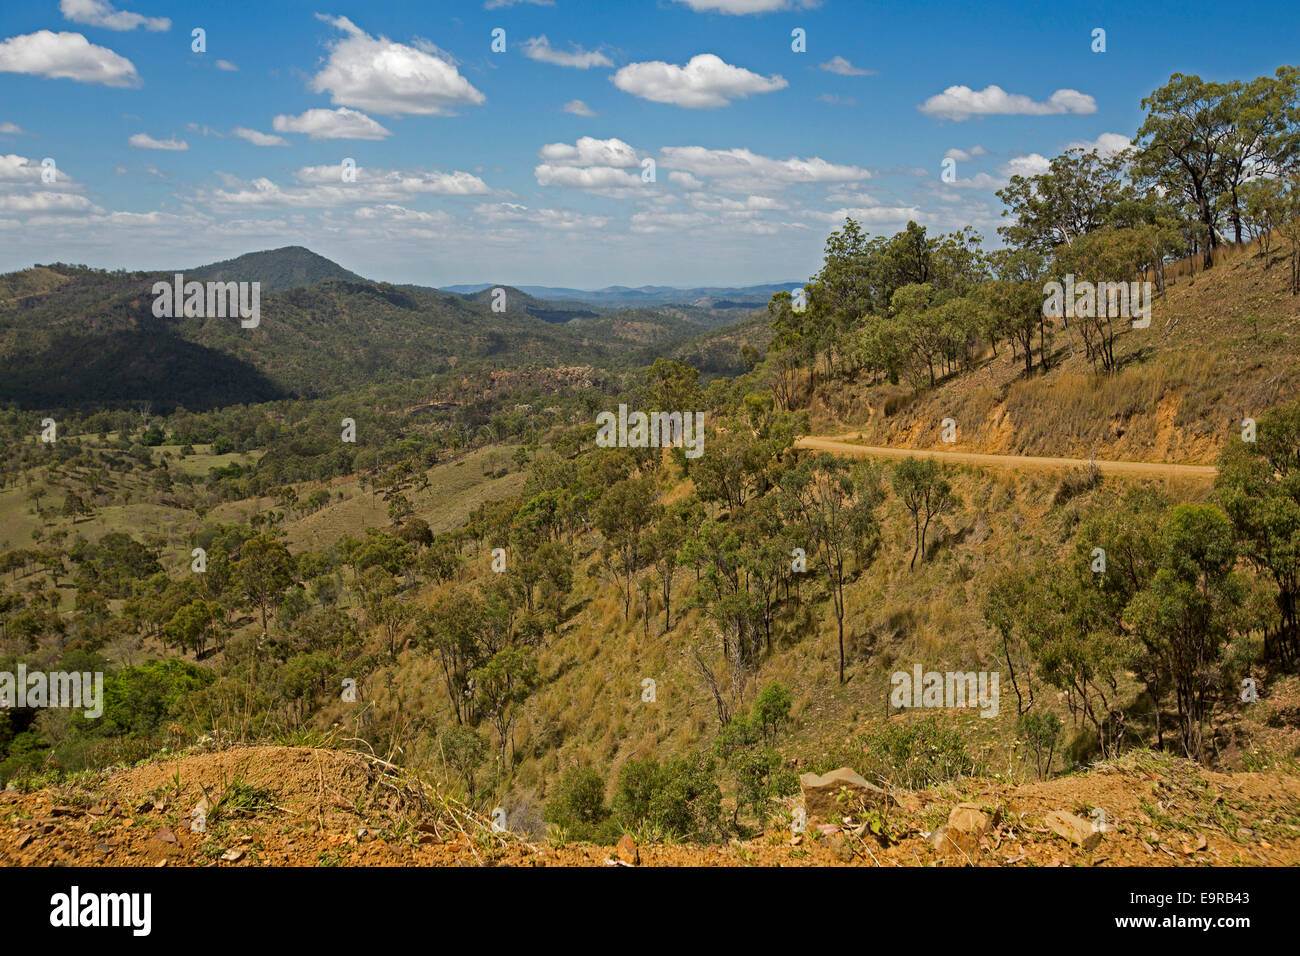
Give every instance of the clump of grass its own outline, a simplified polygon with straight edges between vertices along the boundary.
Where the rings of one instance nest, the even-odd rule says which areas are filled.
[[[1082,494],[1087,492],[1099,486],[1102,480],[1101,472],[1095,461],[1089,461],[1087,465],[1080,468],[1069,470],[1061,479],[1053,495],[1052,502],[1053,507],[1059,506]]]

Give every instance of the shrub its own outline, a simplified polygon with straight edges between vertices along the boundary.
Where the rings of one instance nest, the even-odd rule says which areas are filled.
[[[565,772],[558,787],[547,802],[543,817],[545,821],[563,829],[573,840],[590,841],[596,839],[598,827],[609,817],[609,812],[604,803],[604,782],[594,769],[574,767]]]
[[[1019,717],[1016,726],[1016,733],[1033,756],[1035,771],[1039,779],[1045,779],[1050,773],[1052,761],[1062,726],[1060,719],[1054,712],[1045,710],[1030,710]]]
[[[868,771],[897,787],[908,789],[919,789],[962,776],[974,774],[978,770],[977,762],[968,752],[961,734],[956,730],[942,727],[937,718],[931,716],[915,722],[890,721],[861,739],[866,751]]]

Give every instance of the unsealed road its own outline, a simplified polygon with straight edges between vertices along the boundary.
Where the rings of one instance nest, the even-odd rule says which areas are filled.
[[[1089,461],[1085,459],[955,452],[899,447],[868,446],[849,441],[850,435],[836,437],[805,436],[796,441],[796,447],[854,457],[904,458],[909,457],[932,458],[940,461],[1025,470],[1059,470],[1088,467]],[[1163,463],[1099,460],[1092,461],[1102,474],[1135,475],[1212,481],[1218,475],[1216,466]]]

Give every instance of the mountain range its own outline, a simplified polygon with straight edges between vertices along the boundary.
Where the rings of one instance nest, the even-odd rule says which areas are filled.
[[[743,311],[686,306],[609,309],[563,299],[545,299],[505,285],[503,300],[488,286],[471,293],[371,281],[301,246],[290,246],[196,267],[166,271],[109,271],[58,263],[0,275],[0,400],[23,408],[112,407],[148,400],[160,413],[178,405],[193,410],[287,398],[320,398],[383,381],[425,379],[476,359],[496,366],[589,364],[606,368],[672,351],[696,337],[745,318]],[[153,315],[153,284],[171,280],[176,271],[193,281],[261,282],[260,321],[254,329],[228,318]],[[728,345],[710,352],[721,369],[739,361],[739,345]]]

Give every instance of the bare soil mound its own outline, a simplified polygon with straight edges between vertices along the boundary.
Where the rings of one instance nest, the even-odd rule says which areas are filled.
[[[799,799],[774,807],[772,828],[752,839],[709,845],[600,846],[533,844],[513,835],[493,832],[488,821],[382,760],[351,752],[296,747],[254,746],[179,755],[28,792],[0,791],[0,865],[227,866],[432,866],[481,865],[544,866],[824,866],[859,865],[1098,866],[1295,865],[1300,862],[1300,777],[1288,772],[1218,773],[1178,758],[1143,752],[1040,783],[1012,785],[989,779],[967,779],[920,791],[894,792],[882,807],[829,822],[812,820],[802,834],[774,821],[793,818]],[[203,826],[196,826],[196,809],[203,810]]]

